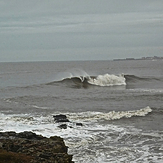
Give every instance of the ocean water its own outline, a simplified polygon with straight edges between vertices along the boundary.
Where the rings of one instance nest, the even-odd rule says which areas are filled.
[[[32,131],[38,134],[49,137],[53,135],[57,135],[63,137],[66,144],[69,148],[68,152],[73,155],[73,160],[78,163],[115,163],[120,162],[129,163],[140,163],[144,162],[151,163],[163,163],[163,69],[163,61],[144,61],[84,61],[62,62],[37,62],[15,63],[0,63],[0,132],[11,131],[21,132],[24,131]],[[67,125],[68,129],[60,129],[58,123],[55,123],[53,116],[60,114],[65,114],[70,121]],[[76,123],[82,123],[84,126],[77,126]]]

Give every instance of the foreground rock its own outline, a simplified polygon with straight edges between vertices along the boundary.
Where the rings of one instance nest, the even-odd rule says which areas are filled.
[[[0,163],[73,163],[72,158],[72,156],[67,154],[67,148],[69,147],[66,147],[62,138],[55,136],[48,138],[44,137],[40,135],[36,135],[35,133],[29,132],[16,133],[14,132],[0,132]]]

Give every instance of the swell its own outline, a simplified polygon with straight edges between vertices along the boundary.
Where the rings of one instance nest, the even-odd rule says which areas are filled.
[[[82,77],[73,77],[71,78],[67,78],[57,81],[50,82],[45,85],[52,85],[63,84],[67,85],[71,87],[78,87],[76,88],[81,87],[87,87],[91,85],[88,83],[88,79],[85,77],[80,78]]]
[[[62,80],[54,81],[46,84],[48,85],[52,85],[58,83],[72,83],[77,85],[86,86],[91,86],[89,85],[98,86],[111,86],[126,85],[125,79],[123,75],[124,74],[119,75],[115,75],[105,74],[104,75],[92,76],[76,76],[68,78],[63,78]]]
[[[163,83],[163,78],[151,77],[141,77],[133,75],[126,75],[122,74],[116,75],[112,74],[108,74],[93,76],[89,76],[88,74],[84,76],[83,75],[79,76],[63,77],[62,79],[58,79],[51,82],[39,84],[30,85],[26,86],[17,86],[17,88],[23,88],[27,89],[35,87],[42,87],[45,85],[50,85],[65,84],[71,87],[82,87],[86,88],[90,86],[109,87],[118,86],[129,86],[133,84],[140,84],[143,86],[148,83],[148,84],[150,83],[155,84],[156,81],[158,85]],[[12,87],[7,88],[10,89],[8,88],[12,89]],[[125,87],[127,88],[129,87]]]
[[[158,107],[160,108],[152,108],[153,112],[153,114],[161,115],[162,117],[163,113],[163,107]]]
[[[78,76],[66,77],[60,80],[47,83],[47,85],[52,85],[58,83],[70,83],[72,84],[89,86],[89,85],[100,86],[116,86],[132,84],[137,83],[144,83],[155,82],[155,81],[159,82],[163,82],[163,80],[162,78],[150,77],[141,77],[133,75],[126,75],[122,74],[118,75],[110,74],[103,74],[105,75],[89,76]]]
[[[162,81],[163,79],[162,78],[150,77],[141,77],[133,75],[124,75],[125,78],[127,82],[145,82],[149,81],[147,82],[152,81]]]

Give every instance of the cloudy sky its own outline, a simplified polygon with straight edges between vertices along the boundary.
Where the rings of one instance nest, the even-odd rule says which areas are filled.
[[[147,56],[163,56],[163,0],[46,0],[29,0],[25,1],[21,0],[0,0],[0,62],[21,61],[47,61],[70,60],[107,60],[119,58],[135,57],[136,58]]]

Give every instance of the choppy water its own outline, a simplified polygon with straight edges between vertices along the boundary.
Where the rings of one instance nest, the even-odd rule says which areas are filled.
[[[163,129],[162,125],[163,119],[163,61],[81,61],[82,62],[50,62],[16,63],[0,63],[0,131],[14,131],[19,132],[27,130],[46,136],[57,135],[63,137],[69,149],[69,153],[73,155],[73,160],[76,162],[100,163],[117,162],[152,162],[163,162]],[[58,128],[58,124],[54,122],[53,115],[65,114],[70,121],[67,129],[62,129]],[[75,122],[80,122],[84,126],[77,126]]]

